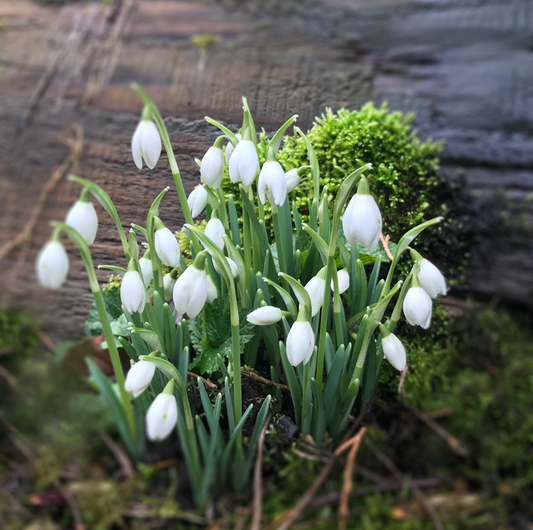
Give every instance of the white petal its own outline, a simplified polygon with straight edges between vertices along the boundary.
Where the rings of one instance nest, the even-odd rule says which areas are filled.
[[[146,430],[148,439],[152,441],[159,441],[165,439],[172,431],[176,427],[178,413],[176,400],[172,395],[160,393],[155,399],[149,408],[146,415]]]
[[[39,283],[45,288],[54,290],[59,289],[66,279],[69,269],[69,263],[67,254],[62,244],[56,241],[48,241],[40,252],[36,261],[36,272]]]
[[[292,326],[287,337],[286,348],[287,357],[292,366],[297,366],[302,362],[307,363],[311,357],[313,352],[315,343],[313,331],[309,322],[301,322],[297,321]]]
[[[162,147],[160,135],[155,124],[151,121],[142,121],[141,138],[141,153],[147,165],[150,169],[153,169],[157,163],[161,153]]]
[[[191,286],[188,306],[186,312],[189,318],[195,318],[202,310],[207,300],[207,276],[205,271],[199,271],[199,269]]]
[[[382,229],[382,218],[378,207],[372,196],[364,194],[356,194],[352,198],[346,210],[343,220],[343,227],[346,238],[351,246],[355,246],[357,242],[372,251],[377,246]]]
[[[187,313],[190,295],[191,284],[194,279],[194,266],[189,266],[180,276],[177,280],[173,292],[173,299],[176,310],[179,314],[183,315]]]
[[[215,189],[219,187],[223,178],[224,168],[224,158],[222,149],[214,146],[211,146],[202,159],[200,169],[201,177],[206,184]]]
[[[384,355],[393,367],[400,371],[404,370],[406,363],[406,352],[404,347],[400,340],[393,334],[392,334],[382,339],[382,346]]]
[[[153,273],[152,264],[151,260],[146,258],[142,257],[139,261],[140,266],[143,280],[145,287],[148,287],[153,277]]]
[[[287,187],[287,193],[291,193],[298,185],[301,179],[302,178],[298,175],[298,171],[297,169],[293,169],[286,173],[285,174],[286,181]]]
[[[207,279],[207,301],[208,303],[212,303],[218,296],[217,290],[215,285],[211,277],[208,274]]]
[[[98,227],[98,218],[94,207],[91,202],[85,202],[77,201],[70,209],[66,217],[66,223],[76,229],[82,236],[89,245],[93,243],[95,239]]]
[[[273,306],[263,306],[253,311],[247,315],[247,321],[255,325],[264,326],[274,324],[280,321],[282,317],[281,309]]]
[[[418,276],[421,287],[426,291],[431,298],[436,298],[439,294],[446,295],[447,290],[445,278],[437,267],[432,263],[426,259],[423,259],[420,263],[420,270]]]
[[[205,234],[223,251],[225,244],[223,237],[225,234],[224,226],[220,220],[216,218],[211,218],[208,222],[205,229]]]
[[[232,142],[228,142],[227,146],[226,144],[225,157],[226,165],[230,166],[229,165],[231,156],[234,149]],[[236,136],[239,141],[242,139],[242,136],[238,133],[237,132]]]
[[[230,161],[230,177],[232,182],[242,181],[243,185],[247,186],[251,185],[259,171],[259,161],[257,151],[254,143],[250,140],[243,140],[238,143],[232,155]],[[232,176],[232,165],[233,167],[233,172],[238,175],[238,180],[235,181]]]
[[[141,360],[133,365],[127,373],[125,383],[125,389],[130,392],[132,392],[134,397],[136,397],[142,393],[150,384],[155,372],[155,364]]]
[[[342,269],[337,272],[339,294],[341,294],[348,290],[350,283],[350,278],[349,274],[346,270]],[[331,284],[331,290],[334,291],[334,284],[332,279]]]
[[[140,314],[144,309],[146,301],[146,294],[145,287],[140,275],[137,271],[127,271],[122,280],[120,293],[122,304],[129,313],[139,312]]]
[[[411,287],[408,291],[403,304],[403,308],[404,314],[408,322],[412,325],[418,325],[425,329],[429,327],[431,321],[432,311],[432,303],[431,299],[424,289],[420,287]]]
[[[316,276],[315,276],[305,285],[305,289],[308,293],[311,300],[312,308],[312,316],[315,316],[319,311],[323,304],[324,296],[325,280]]]
[[[176,279],[173,279],[169,272],[163,276],[163,281],[164,293],[165,297],[165,301],[170,301],[173,297],[173,292],[174,286],[176,282]]]
[[[198,186],[191,192],[187,200],[191,213],[192,217],[194,218],[201,214],[204,210],[208,202],[208,193],[203,186]]]
[[[138,169],[142,169],[143,164],[141,148],[141,139],[142,129],[141,124],[143,123],[141,120],[138,124],[133,135],[132,140],[131,146],[134,162]]]
[[[155,233],[155,250],[160,260],[166,265],[172,267],[178,267],[180,264],[180,251],[177,239],[167,227],[159,228]]]

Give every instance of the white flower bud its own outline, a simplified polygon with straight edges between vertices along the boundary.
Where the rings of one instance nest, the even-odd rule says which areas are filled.
[[[131,145],[133,158],[138,169],[142,169],[143,163],[143,158],[148,168],[153,169],[157,163],[160,156],[162,147],[159,133],[155,124],[149,120],[141,120],[137,126],[133,136]]]
[[[139,263],[143,280],[145,287],[148,287],[153,277],[153,273],[152,264],[151,260],[144,257],[139,259]]]
[[[236,263],[230,258],[226,256],[226,259],[230,267],[233,278],[237,278],[239,275],[239,270]],[[213,265],[215,269],[218,274],[222,275],[222,272],[219,267],[216,259],[213,260]]]
[[[192,265],[185,270],[177,280],[173,292],[173,298],[175,307],[178,313],[182,315],[187,314],[189,318],[194,318],[201,312],[207,300],[207,275],[205,270],[200,270]]]
[[[406,365],[406,352],[404,347],[400,340],[393,333],[382,339],[382,345],[384,356],[393,367],[400,371],[403,371]]]
[[[146,431],[148,439],[152,441],[160,441],[168,437],[177,424],[178,411],[176,400],[174,396],[166,393],[162,393],[158,395],[150,406],[146,414]]]
[[[310,359],[314,350],[315,342],[313,330],[310,323],[306,321],[296,321],[292,326],[287,337],[286,348],[287,358],[292,366],[297,366],[304,361],[305,365]]]
[[[170,301],[173,297],[173,290],[177,279],[176,279],[172,277],[171,273],[168,273],[163,276],[163,282],[165,301]]]
[[[431,321],[432,311],[432,302],[430,297],[422,287],[411,287],[408,291],[403,304],[403,312],[410,325],[418,325],[425,329],[429,327]]]
[[[197,186],[190,194],[187,200],[188,205],[191,212],[192,217],[194,218],[201,214],[204,210],[208,202],[208,193],[203,186]]]
[[[378,207],[373,197],[367,194],[358,193],[353,196],[348,205],[344,214],[343,221],[343,230],[346,238],[352,247],[359,243],[370,250],[375,249],[379,241],[380,235],[382,231],[382,218]]]
[[[346,270],[342,269],[337,272],[339,294],[341,294],[348,290],[350,283],[350,278],[349,274]],[[331,290],[334,291],[334,283],[332,279],[331,284]]]
[[[223,225],[221,221],[217,218],[213,218],[208,221],[205,230],[205,235],[208,237],[223,251],[225,244],[223,237],[225,234],[225,230]]]
[[[82,236],[89,245],[93,243],[95,239],[98,227],[98,218],[94,207],[92,203],[78,200],[74,204],[70,209],[66,217],[66,224],[76,229]]]
[[[227,166],[229,166],[230,159],[233,151],[234,149],[233,145],[230,141],[226,146],[225,153],[225,161]],[[241,134],[237,133],[235,136],[239,141],[243,139],[242,138]]]
[[[446,295],[447,290],[445,278],[436,266],[426,259],[422,259],[419,263],[420,270],[419,271],[418,278],[421,286],[431,298],[436,298],[439,294]]]
[[[258,193],[262,204],[265,204],[267,196],[271,205],[282,206],[287,198],[287,181],[282,166],[276,161],[266,161],[262,167],[258,182]]]
[[[155,364],[141,360],[132,366],[126,375],[125,386],[126,391],[132,392],[134,398],[140,395],[147,389],[151,382],[155,372]]]
[[[244,186],[250,186],[254,180],[259,170],[259,161],[256,147],[251,140],[240,140],[231,155],[229,163],[229,172],[230,178],[233,183],[242,182]]]
[[[263,306],[253,311],[247,315],[247,321],[252,324],[262,326],[266,326],[277,323],[281,320],[282,316],[282,312],[279,308],[272,306]]]
[[[39,283],[45,288],[54,290],[60,289],[66,278],[69,270],[69,262],[67,254],[62,244],[58,241],[52,241],[47,242],[39,254],[36,261],[36,273]]]
[[[163,227],[155,230],[155,248],[157,255],[163,264],[172,267],[178,267],[180,264],[180,251],[178,241],[172,232],[167,227]]]
[[[139,273],[131,270],[126,272],[122,280],[120,293],[122,304],[129,313],[139,312],[141,314],[144,309],[146,301],[146,293],[144,284]]]
[[[323,304],[324,300],[325,279],[315,276],[305,285],[305,289],[308,293],[311,300],[312,310],[312,316],[315,316],[319,311]],[[301,305],[305,302],[297,296]]]
[[[200,169],[202,179],[206,184],[216,190],[221,185],[224,173],[224,156],[221,148],[215,146],[211,146],[202,159]]]
[[[287,193],[291,193],[298,185],[301,179],[302,178],[298,175],[298,171],[297,169],[293,169],[288,172],[285,173],[286,182],[287,186]]]
[[[211,303],[218,297],[218,293],[215,285],[212,279],[208,274],[207,276],[207,303]]]

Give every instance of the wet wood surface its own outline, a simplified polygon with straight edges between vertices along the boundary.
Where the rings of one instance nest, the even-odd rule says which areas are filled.
[[[0,0],[0,250],[23,230],[47,182],[71,150],[64,136],[77,123],[85,133],[78,172],[106,189],[115,202],[124,224],[143,223],[150,200],[173,181],[163,157],[154,171],[135,169],[128,146],[142,106],[128,84],[137,80],[155,100],[165,115],[187,191],[197,183],[199,176],[193,160],[204,153],[217,133],[202,120],[206,113],[236,127],[241,118],[240,95],[247,95],[258,126],[271,132],[289,116],[298,112],[300,127],[308,128],[325,107],[357,109],[368,101],[389,101],[391,109],[417,112],[415,124],[421,136],[446,140],[441,172],[449,179],[463,178],[474,203],[482,205],[473,221],[480,239],[473,249],[467,284],[455,290],[458,295],[495,296],[509,302],[531,307],[533,298],[532,198],[533,186],[533,4],[527,0],[417,0],[343,1],[339,0],[220,2],[136,1],[52,4]],[[80,260],[71,248],[71,273],[61,293],[47,293],[35,284],[33,259],[50,232],[49,221],[63,217],[80,190],[62,178],[44,200],[42,211],[28,241],[9,252],[0,262],[0,303],[30,308],[41,314],[52,337],[80,336],[91,299]],[[123,263],[117,235],[109,219],[100,210],[101,226],[94,249],[95,263]],[[162,218],[171,228],[178,229],[183,219],[171,193],[160,209]],[[190,40],[196,34],[216,37],[204,57]]]

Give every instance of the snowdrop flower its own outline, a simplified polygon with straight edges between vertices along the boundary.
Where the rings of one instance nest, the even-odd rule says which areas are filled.
[[[126,391],[132,392],[134,398],[140,395],[147,389],[151,382],[155,372],[155,364],[150,362],[141,360],[132,366],[126,375],[125,386]]]
[[[187,314],[189,318],[194,318],[201,312],[207,300],[207,274],[205,270],[205,252],[201,252],[196,257],[194,263],[187,268],[176,281],[173,292],[173,298],[175,307],[178,313],[182,315]]]
[[[125,274],[122,280],[120,292],[121,300],[123,307],[130,313],[138,312],[142,313],[146,303],[146,292],[144,283],[140,275],[135,268],[135,261],[131,259],[128,265],[128,270]]]
[[[324,208],[324,204],[321,200],[319,207],[318,208],[318,219],[320,224],[322,225],[323,221]]]
[[[98,218],[94,207],[90,200],[90,195],[88,190],[84,189],[81,194],[79,200],[72,206],[67,214],[65,222],[70,226],[76,229],[81,234],[83,238],[89,245],[93,243],[95,239],[98,227]]]
[[[308,293],[311,300],[312,310],[310,315],[314,317],[319,311],[322,306],[324,301],[324,297],[325,281],[324,277],[320,277],[322,273],[318,273],[320,274],[314,277],[305,285],[305,289]],[[299,300],[300,304],[303,304],[303,300]]]
[[[258,182],[258,193],[262,204],[265,204],[267,196],[271,205],[282,206],[286,200],[287,194],[287,180],[282,167],[279,162],[274,160],[265,162],[261,170]]]
[[[262,326],[266,326],[277,323],[281,320],[282,316],[282,312],[279,308],[272,306],[263,306],[253,311],[247,315],[247,321],[252,324]]]
[[[172,300],[173,296],[173,291],[175,284],[177,280],[177,267],[168,273],[163,276],[163,282],[165,301]]]
[[[59,289],[66,279],[69,269],[69,261],[65,249],[59,240],[59,234],[54,234],[51,240],[47,242],[39,254],[36,261],[36,273],[39,283],[45,288],[53,290]]]
[[[397,337],[397,336],[389,332],[386,327],[380,324],[380,329],[382,336],[382,347],[384,356],[393,367],[400,371],[403,371],[406,365],[406,351],[401,341]]]
[[[215,285],[212,279],[208,274],[207,276],[207,302],[211,304],[218,296],[218,293]]]
[[[152,263],[150,257],[150,252],[148,249],[143,256],[139,261],[140,269],[141,269],[141,273],[145,287],[149,287],[151,280],[152,282],[153,274]]]
[[[301,179],[300,175],[298,173],[298,169],[293,169],[288,172],[285,173],[286,182],[287,188],[287,193],[291,193],[298,185]]]
[[[214,145],[209,148],[202,159],[200,169],[201,177],[205,184],[206,184],[216,190],[221,185],[224,173],[224,157],[221,146],[222,138],[218,138]]]
[[[418,325],[425,329],[429,327],[431,321],[432,311],[432,303],[431,299],[424,289],[420,285],[415,275],[413,278],[413,286],[408,291],[403,304],[403,312],[410,325]]]
[[[150,441],[160,441],[168,437],[177,424],[177,420],[178,412],[176,400],[173,394],[174,382],[172,379],[166,386],[162,393],[157,396],[147,411],[146,416],[146,430],[147,436]]]
[[[172,267],[178,267],[180,264],[180,250],[178,242],[173,233],[167,228],[163,224],[160,219],[156,217],[154,220],[155,232],[155,248],[157,255],[163,264]]]
[[[365,178],[361,178],[357,193],[351,199],[345,211],[343,219],[343,230],[346,238],[352,247],[359,243],[368,249],[373,250],[378,244],[382,228],[382,218],[378,207],[374,199],[369,193],[368,184]]]
[[[239,274],[239,270],[237,265],[234,260],[228,257],[226,257],[226,259],[230,267],[233,278],[237,278]],[[218,274],[222,275],[222,273],[221,269],[220,269],[216,259],[213,260],[213,265],[215,269]]]
[[[339,294],[341,294],[348,290],[350,283],[350,279],[349,274],[345,268],[341,270],[337,271]],[[334,291],[334,283],[332,279],[331,284],[331,290]]]
[[[225,159],[226,165],[230,166],[229,165],[230,160],[232,152],[233,152],[234,148],[233,144],[230,141],[226,146],[225,155]],[[242,140],[242,135],[237,133],[235,136],[239,141]]]
[[[421,286],[431,298],[436,298],[439,294],[446,295],[447,290],[445,278],[437,267],[432,263],[426,259],[422,259],[419,263],[419,269],[418,278]]]
[[[138,169],[142,169],[143,165],[143,160],[150,169],[153,169],[157,163],[162,149],[161,139],[155,123],[150,118],[149,111],[145,109],[141,120],[137,126],[133,136],[131,145],[133,158]]]
[[[190,194],[187,200],[188,205],[191,212],[192,217],[194,218],[201,214],[204,210],[208,202],[208,193],[203,186],[197,186]]]
[[[229,173],[231,181],[234,183],[242,182],[244,186],[250,186],[254,180],[259,170],[259,161],[256,147],[252,140],[240,140],[231,155],[229,163]]]
[[[286,348],[287,358],[292,366],[298,366],[302,361],[305,365],[309,361],[313,353],[315,345],[315,340],[313,330],[306,316],[307,310],[303,305],[299,312],[297,320],[292,326],[287,337]]]
[[[223,224],[219,219],[215,218],[211,218],[208,222],[205,229],[205,235],[208,237],[222,250],[224,249],[225,243],[223,238],[225,234],[225,230]]]

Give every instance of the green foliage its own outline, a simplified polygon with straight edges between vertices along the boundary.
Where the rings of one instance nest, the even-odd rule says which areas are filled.
[[[220,370],[217,359],[219,353],[223,360],[230,354],[232,350],[229,295],[220,296],[211,304],[207,304],[200,314],[189,322],[190,337],[196,356],[190,366],[190,370],[195,370],[202,374],[210,375]],[[240,310],[240,324],[239,333],[241,350],[254,336],[254,326],[246,321],[247,310]]]

